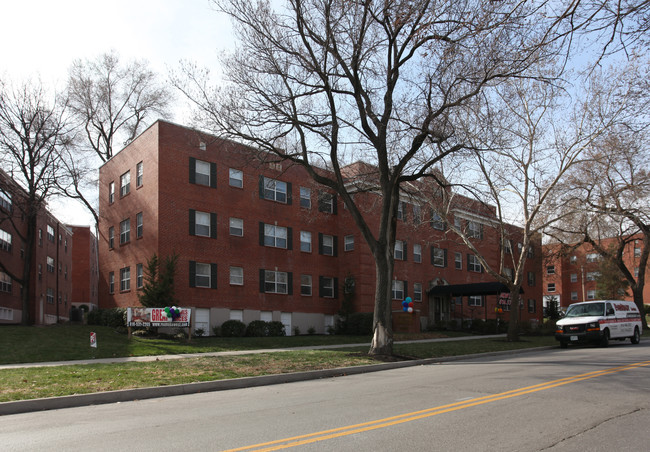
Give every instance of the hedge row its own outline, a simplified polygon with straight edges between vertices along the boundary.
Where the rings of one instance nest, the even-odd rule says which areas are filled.
[[[216,336],[229,337],[241,337],[245,336],[252,337],[271,337],[286,336],[286,331],[282,322],[276,321],[267,322],[260,320],[251,321],[247,326],[244,322],[237,320],[228,320],[221,325],[221,327],[214,327],[213,331]]]

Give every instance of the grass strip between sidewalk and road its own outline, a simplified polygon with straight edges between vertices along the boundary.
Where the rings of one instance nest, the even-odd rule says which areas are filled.
[[[297,350],[247,355],[194,357],[181,359],[103,364],[83,364],[5,369],[0,369],[0,402],[128,389],[160,386],[355,366],[379,363],[377,359],[367,356],[368,346],[331,350]],[[137,356],[324,345],[331,345],[370,342],[368,337],[332,336],[306,336],[275,338],[206,338],[194,339],[189,343],[180,340],[134,338],[130,341],[109,328],[81,326],[57,326],[52,328],[0,327],[0,342],[6,345],[1,361],[7,363],[52,361],[124,356]],[[508,342],[500,338],[477,338],[461,341],[394,344],[394,353],[403,359],[416,359],[463,355],[555,345],[553,337],[535,336],[522,338],[520,342]],[[98,349],[89,350],[89,333],[92,329],[98,332]],[[423,339],[422,335],[400,336],[396,340]]]

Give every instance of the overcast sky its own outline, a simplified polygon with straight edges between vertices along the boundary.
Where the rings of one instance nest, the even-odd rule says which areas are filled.
[[[25,78],[40,78],[45,86],[61,90],[65,85],[68,69],[74,59],[93,59],[100,54],[115,50],[122,60],[146,59],[154,70],[166,80],[169,70],[178,67],[180,60],[192,61],[218,72],[217,55],[233,43],[229,19],[213,10],[208,0],[115,0],[108,2],[92,0],[20,0],[3,2],[2,11],[3,20],[0,29],[0,77],[18,81]],[[92,224],[91,216],[82,209],[68,204],[52,203],[51,208],[60,221],[76,224]],[[174,118],[176,122],[185,123],[186,119],[181,115]]]

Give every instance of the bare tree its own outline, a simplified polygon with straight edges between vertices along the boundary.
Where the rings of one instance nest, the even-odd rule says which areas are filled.
[[[460,1],[455,0],[381,1],[292,0],[275,9],[267,1],[216,0],[216,8],[232,17],[241,48],[223,62],[227,81],[223,89],[213,89],[203,73],[190,65],[174,83],[197,105],[199,124],[232,139],[243,141],[259,149],[264,157],[287,160],[304,167],[316,182],[338,193],[354,219],[374,257],[376,268],[374,331],[370,354],[392,353],[391,290],[397,209],[403,184],[430,176],[432,167],[447,156],[464,149],[468,140],[458,125],[465,113],[485,90],[506,78],[526,76],[538,60],[554,56],[556,32],[569,10],[553,11],[550,4],[531,5],[524,2]],[[380,218],[378,224],[370,223],[352,197],[359,184],[351,183],[346,167],[353,159],[366,161],[375,169],[364,179],[363,187],[381,196],[376,210]],[[331,172],[319,171],[326,166]]]
[[[0,187],[4,192],[12,197],[12,212],[0,212],[0,222],[9,222],[19,238],[24,244],[24,256],[21,274],[14,273],[0,261],[0,267],[14,280],[22,286],[22,324],[28,324],[30,320],[30,301],[33,296],[32,278],[33,254],[36,237],[38,214],[45,208],[47,200],[58,194],[57,181],[61,172],[61,151],[70,144],[69,128],[66,120],[66,105],[60,103],[56,96],[49,97],[40,83],[25,82],[22,86],[14,87],[6,83],[0,83],[0,160],[3,169],[15,183],[8,181]],[[24,229],[18,222],[22,222],[23,217],[25,225]]]

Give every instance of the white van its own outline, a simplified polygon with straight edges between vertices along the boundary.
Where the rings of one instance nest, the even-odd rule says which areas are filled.
[[[556,322],[556,328],[555,337],[560,343],[561,348],[566,348],[569,342],[596,342],[605,348],[608,344],[610,339],[624,340],[630,338],[632,344],[639,344],[642,328],[640,312],[635,303],[630,301],[608,300],[598,300],[571,304],[568,308],[564,317]]]

